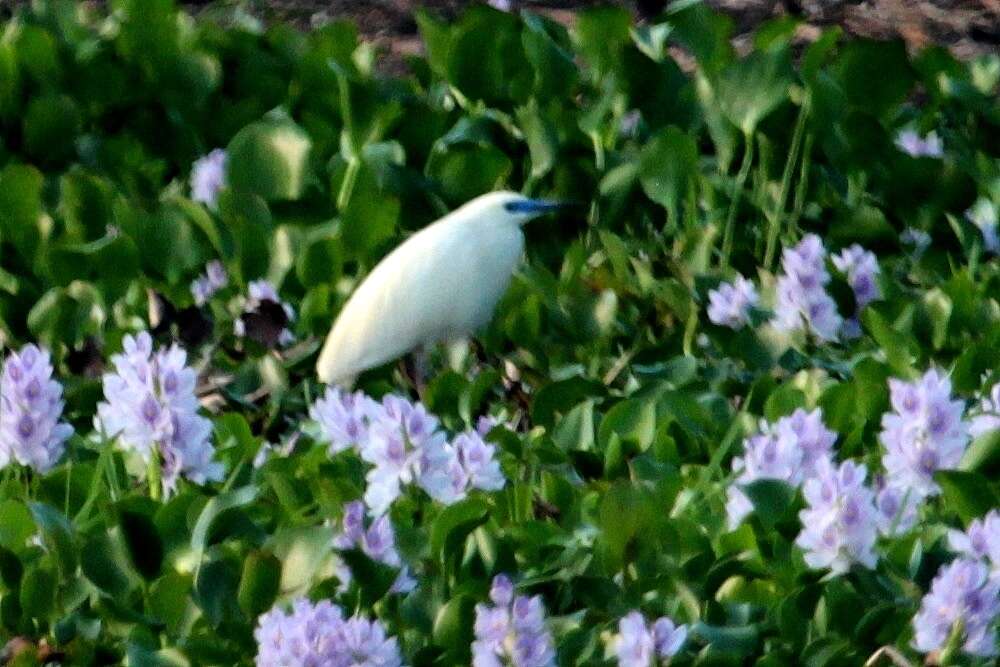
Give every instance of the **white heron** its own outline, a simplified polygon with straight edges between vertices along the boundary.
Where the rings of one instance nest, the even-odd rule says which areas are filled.
[[[564,204],[528,198],[516,193],[503,191],[484,194],[417,232],[380,261],[350,297],[334,323],[318,359],[317,370],[320,381],[350,386],[358,374],[429,344],[459,340],[487,324],[525,249],[521,225]]]

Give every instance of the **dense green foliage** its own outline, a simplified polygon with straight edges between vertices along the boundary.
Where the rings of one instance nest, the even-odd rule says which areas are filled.
[[[1000,367],[1000,267],[963,213],[981,196],[1000,205],[1000,58],[961,63],[939,48],[909,57],[901,44],[845,40],[833,29],[805,48],[791,46],[796,23],[781,19],[759,29],[750,55],[738,56],[729,42],[729,22],[697,3],[681,2],[655,23],[637,26],[618,8],[584,11],[571,31],[545,18],[475,7],[453,24],[419,16],[427,57],[411,59],[405,78],[379,76],[377,53],[348,24],[332,23],[308,33],[238,17],[226,27],[180,14],[169,0],[113,0],[107,14],[54,0],[35,2],[3,27],[0,39],[0,333],[10,348],[35,341],[51,350],[75,433],[61,464],[44,476],[9,465],[0,474],[0,640],[21,637],[72,664],[241,665],[253,662],[255,618],[276,602],[307,593],[380,618],[400,640],[408,665],[468,665],[474,604],[485,600],[491,575],[505,571],[546,600],[562,665],[612,664],[604,644],[622,615],[635,608],[692,624],[688,646],[673,664],[858,665],[887,644],[913,659],[911,619],[940,564],[950,559],[943,534],[999,505],[1000,439],[975,440],[959,471],[946,473],[917,530],[885,544],[879,567],[830,578],[808,569],[794,543],[800,499],[779,484],[759,486],[751,495],[759,511],[734,532],[727,529],[724,505],[732,458],[759,421],[818,406],[838,438],[837,451],[878,468],[880,416],[889,408],[887,378],[913,378],[932,365],[948,369],[958,396],[972,400]],[[331,524],[364,489],[364,469],[303,435],[291,455],[252,465],[262,445],[292,438],[319,392],[312,369],[319,343],[358,278],[406,235],[477,194],[500,188],[580,202],[580,210],[528,226],[527,259],[476,352],[461,359],[438,358],[422,400],[455,433],[489,412],[507,424],[493,433],[509,485],[445,508],[415,494],[392,508],[400,550],[421,584],[413,594],[385,595],[396,573],[353,553],[353,587],[340,596],[332,572]],[[162,502],[127,474],[120,453],[92,433],[101,360],[120,350],[121,339],[191,305],[190,283],[214,257],[223,260],[234,285],[209,305],[215,331],[188,348],[210,394],[215,446],[227,473],[221,484],[189,484]],[[857,242],[880,255],[884,299],[864,309],[861,338],[842,344],[794,343],[765,328],[724,329],[705,317],[706,292],[738,271],[772,292],[780,248],[817,232],[831,249]],[[231,335],[236,295],[265,276],[295,308],[298,343],[280,352],[245,343]],[[228,148],[228,185],[214,210],[188,199],[191,162],[217,147]],[[908,156],[893,144],[904,125],[939,133],[947,150],[942,159]],[[414,391],[394,365],[367,374],[360,385],[371,395]],[[916,254],[899,239],[906,228],[923,229],[933,242]],[[830,288],[845,314],[854,308],[850,288],[837,276]],[[159,341],[194,336],[178,321],[158,328]],[[671,47],[680,46],[695,67],[680,67]]]

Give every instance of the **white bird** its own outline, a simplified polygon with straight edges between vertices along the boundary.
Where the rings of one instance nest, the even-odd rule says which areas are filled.
[[[359,373],[397,358],[424,345],[457,340],[488,324],[497,303],[507,287],[524,250],[523,223],[564,205],[558,203],[531,199],[512,192],[493,192],[476,198],[413,235],[380,261],[347,301],[332,327],[317,362],[317,373],[322,382],[350,386]]]

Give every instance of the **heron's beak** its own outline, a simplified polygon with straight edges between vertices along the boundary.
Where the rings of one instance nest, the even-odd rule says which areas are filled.
[[[541,215],[550,212],[560,210],[574,206],[572,203],[547,200],[525,199],[506,203],[505,207],[509,212],[515,213]]]

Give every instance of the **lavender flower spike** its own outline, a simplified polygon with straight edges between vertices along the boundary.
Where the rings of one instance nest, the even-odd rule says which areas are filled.
[[[919,611],[913,620],[914,632],[914,647],[924,654],[943,648],[958,621],[963,623],[962,647],[965,653],[979,657],[992,658],[998,656],[997,641],[997,622],[1000,617],[1000,582],[989,581],[987,566],[973,560],[960,559],[941,569],[931,585],[931,590],[923,598]]]
[[[228,276],[222,263],[217,260],[212,260],[206,264],[205,273],[192,282],[190,289],[196,305],[200,307],[206,303],[217,292],[225,287],[228,283]]]
[[[911,489],[917,499],[937,494],[940,490],[933,477],[936,470],[957,468],[969,441],[968,425],[964,418],[964,402],[951,398],[951,383],[947,376],[932,368],[918,381],[909,383],[894,379],[889,379],[890,399],[893,411],[882,416],[882,430],[879,437],[887,449],[882,460],[887,473],[889,485],[902,489]]]
[[[216,208],[219,194],[226,184],[226,174],[227,152],[222,149],[214,149],[207,155],[200,158],[193,163],[191,174],[191,200],[206,204],[211,210]]]
[[[259,617],[254,634],[258,648],[255,664],[260,667],[401,667],[402,659],[397,640],[389,636],[381,622],[368,620],[360,617],[345,618],[340,608],[325,600],[314,604],[301,598],[293,602],[290,613],[277,607]]]
[[[687,638],[687,627],[683,625],[675,625],[673,621],[667,617],[662,617],[649,625],[639,611],[632,611],[619,621],[619,631],[615,646],[618,667],[650,667],[659,663],[659,659],[671,657],[677,654]]]
[[[782,254],[783,273],[777,281],[777,297],[775,326],[778,330],[791,332],[803,330],[811,332],[821,341],[826,342],[836,340],[841,329],[842,319],[836,309],[836,304],[824,288],[831,278],[825,267],[826,251],[818,235],[810,234],[803,238],[801,242],[793,248],[786,248]]]
[[[950,530],[948,536],[948,542],[951,550],[967,558],[983,561],[991,566],[991,579],[1000,582],[1000,511],[993,509],[982,518],[971,521],[966,531]]]
[[[95,429],[116,440],[122,449],[138,458],[144,464],[138,467],[139,475],[145,475],[154,452],[159,457],[164,495],[168,495],[175,489],[180,476],[199,484],[221,480],[224,470],[222,465],[213,461],[214,449],[210,441],[212,429],[210,421],[198,414],[198,401],[195,393],[196,371],[186,366],[186,353],[176,345],[153,352],[151,335],[144,331],[135,337],[127,336],[123,339],[124,352],[111,358],[116,372],[103,375],[104,402],[98,404]]]
[[[715,324],[735,329],[741,329],[750,322],[750,309],[758,304],[759,296],[753,283],[739,274],[732,283],[723,283],[715,290],[710,290],[708,294],[709,302],[707,313],[710,321]]]
[[[52,379],[53,370],[49,353],[33,345],[25,345],[19,352],[13,353],[5,360],[0,378],[0,469],[14,461],[42,473],[49,471],[63,454],[65,442],[73,432],[72,426],[60,421],[63,412],[62,388],[58,382]]]
[[[795,543],[806,551],[805,562],[814,569],[829,569],[836,574],[843,574],[855,563],[873,569],[878,561],[874,549],[879,524],[874,503],[874,494],[864,483],[867,472],[865,466],[846,461],[837,468],[828,462],[822,462],[816,476],[806,481],[803,490],[808,507],[799,514],[803,527]]]
[[[364,450],[368,445],[368,433],[371,423],[382,414],[378,404],[362,392],[350,393],[331,385],[322,397],[314,402],[309,411],[309,417],[318,424],[321,439],[328,443],[331,456],[352,447]]]
[[[509,579],[501,574],[494,581],[491,598],[495,605],[480,604],[476,606],[476,616],[474,625],[475,639],[472,645],[473,667],[498,667],[507,664],[519,667],[554,667],[556,656],[552,637],[546,626],[544,606],[540,597],[513,596],[513,588]]]
[[[398,569],[400,573],[389,592],[404,593],[414,589],[417,582],[411,576],[395,546],[395,533],[387,514],[376,518],[366,530],[364,523],[365,509],[364,503],[355,500],[345,507],[341,533],[335,536],[333,543],[334,547],[340,550],[359,549],[373,560]],[[337,572],[344,590],[349,584],[352,576],[350,571],[346,566]]]

